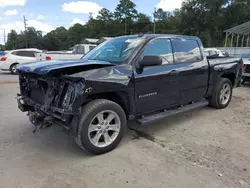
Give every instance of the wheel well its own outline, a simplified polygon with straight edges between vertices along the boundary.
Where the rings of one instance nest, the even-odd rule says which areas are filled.
[[[127,117],[129,116],[129,110],[130,112],[129,104],[129,100],[128,95],[124,92],[108,92],[106,93],[102,93],[98,94],[90,95],[86,98],[86,102],[85,104],[92,100],[99,99],[106,99],[114,102],[120,105],[123,109]]]
[[[235,74],[233,73],[226,73],[228,74],[224,74],[220,77],[225,78],[226,78],[230,80],[233,86],[234,86],[235,82]]]
[[[10,66],[10,70],[12,66],[20,63],[14,62],[16,63],[12,63]]]

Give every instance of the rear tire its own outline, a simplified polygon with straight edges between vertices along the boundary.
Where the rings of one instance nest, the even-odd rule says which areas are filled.
[[[126,131],[127,123],[127,119],[124,110],[116,103],[108,100],[102,99],[98,99],[90,102],[83,107],[82,114],[78,126],[78,130],[76,135],[75,140],[78,146],[83,149],[90,153],[97,155],[106,153],[114,149],[120,142],[124,135]]]
[[[18,63],[14,63],[16,64],[12,64],[10,67],[10,70],[12,74],[17,74],[16,65],[17,67]]]
[[[216,88],[213,95],[209,101],[209,105],[213,107],[213,108],[220,109],[226,108],[229,104],[231,100],[232,96],[232,84],[230,80],[226,78],[221,78],[216,86]]]

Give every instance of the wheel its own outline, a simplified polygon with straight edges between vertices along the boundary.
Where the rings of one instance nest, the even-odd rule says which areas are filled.
[[[12,64],[10,67],[10,70],[12,74],[17,74],[16,66],[18,65],[17,62],[16,64]]]
[[[221,109],[226,108],[229,104],[231,100],[232,96],[232,84],[230,80],[226,78],[221,78],[218,83],[216,87],[215,91],[212,97],[209,102],[210,106],[211,106],[217,109]]]
[[[127,119],[124,111],[118,104],[108,100],[102,99],[99,99],[92,101],[87,104],[83,107],[82,114],[78,125],[78,129],[77,134],[75,138],[77,145],[88,152],[96,155],[106,153],[114,149],[120,142],[126,131],[127,123]]]
[[[241,84],[244,85],[245,83],[245,79],[242,79],[242,80]]]

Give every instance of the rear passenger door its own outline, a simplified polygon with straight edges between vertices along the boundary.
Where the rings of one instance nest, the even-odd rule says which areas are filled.
[[[173,48],[174,56],[174,63],[179,66],[176,70],[178,73],[178,82],[179,98],[179,102],[182,104],[189,102],[194,101],[201,99],[206,95],[208,86],[209,70],[208,64],[207,60],[203,56],[201,52],[201,44],[198,40],[194,39],[181,39],[175,38],[177,39],[171,39]]]
[[[32,51],[17,51],[16,54],[17,56],[17,60],[19,64],[24,63],[36,61],[35,53]]]

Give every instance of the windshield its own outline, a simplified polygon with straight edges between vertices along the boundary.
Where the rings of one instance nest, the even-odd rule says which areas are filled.
[[[242,53],[241,58],[250,58],[250,54],[243,54]]]
[[[121,64],[125,62],[143,42],[145,40],[142,38],[136,38],[138,37],[130,38],[126,37],[124,38],[118,38],[106,41],[95,48],[83,57],[82,59],[93,60],[106,61],[117,64]]]

